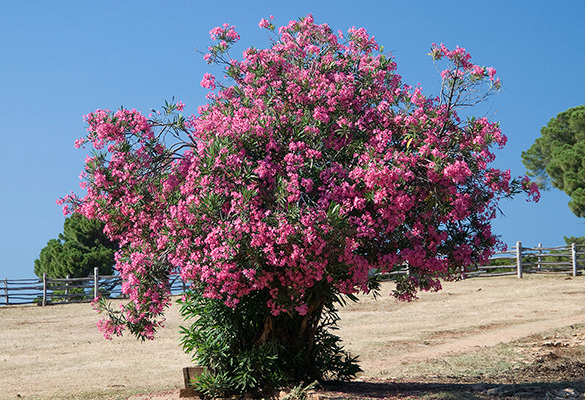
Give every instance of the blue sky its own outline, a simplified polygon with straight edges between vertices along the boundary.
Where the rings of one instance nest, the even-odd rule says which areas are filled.
[[[496,67],[505,89],[476,111],[498,121],[509,140],[506,148],[498,152],[495,167],[512,170],[514,176],[526,173],[519,156],[540,135],[540,128],[561,111],[585,103],[585,23],[585,1],[392,1],[232,1],[210,2],[188,1],[47,1],[3,0],[0,15],[0,188],[0,279],[34,278],[33,264],[46,242],[61,233],[64,217],[55,200],[72,191],[80,193],[78,176],[82,169],[86,151],[73,148],[74,140],[85,135],[83,115],[100,108],[135,108],[146,113],[174,97],[186,103],[186,113],[194,113],[198,105],[204,104],[206,91],[198,85],[205,72],[216,72],[203,61],[195,48],[206,49],[210,42],[208,30],[225,22],[235,25],[242,37],[240,51],[249,45],[267,46],[265,31],[258,28],[259,19],[274,15],[278,26],[311,12],[317,21],[345,31],[351,26],[364,27],[394,56],[405,84],[422,84],[424,94],[438,94],[439,76],[427,54],[433,42],[466,48],[477,64]],[[569,199],[564,193],[553,190],[544,193],[539,204],[528,203],[521,197],[500,203],[504,215],[494,222],[494,230],[509,246],[520,240],[529,247],[541,242],[546,246],[563,245],[563,235],[585,236],[585,220],[573,216],[566,205]]]

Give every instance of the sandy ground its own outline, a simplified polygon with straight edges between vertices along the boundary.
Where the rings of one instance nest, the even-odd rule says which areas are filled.
[[[406,363],[413,363],[510,341],[555,328],[585,323],[585,277],[568,279],[564,276],[532,276],[520,280],[514,277],[500,278],[478,278],[459,282],[445,283],[443,291],[436,293],[422,293],[416,302],[400,303],[387,296],[392,284],[383,284],[383,296],[376,301],[365,295],[358,304],[351,304],[341,311],[342,323],[339,333],[351,353],[359,354],[365,377],[395,377]],[[131,337],[117,338],[110,342],[102,338],[95,325],[99,317],[88,304],[45,306],[0,307],[0,399],[39,399],[78,394],[126,390],[130,393],[169,390],[159,395],[133,396],[132,399],[175,399],[182,384],[182,368],[192,364],[178,346],[180,320],[177,306],[171,306],[166,327],[153,342],[139,342]]]
[[[142,342],[127,336],[107,341],[95,326],[100,317],[88,303],[56,305],[46,307],[30,306],[0,307],[0,399],[15,399],[19,395],[23,398],[44,398],[60,394],[65,395],[88,392],[104,392],[136,388],[157,390],[178,387],[183,384],[182,368],[191,364],[190,357],[183,353],[178,343],[180,319],[178,306],[174,305],[168,310],[166,328],[161,330],[156,340]]]
[[[372,376],[396,375],[400,369],[400,363],[415,362],[455,353],[468,352],[481,347],[497,345],[551,329],[585,322],[585,276],[569,279],[564,276],[531,275],[520,280],[514,277],[498,278],[475,278],[460,282],[445,283],[442,291],[434,293],[421,293],[418,300],[410,303],[401,303],[385,296],[374,301],[371,297],[363,297],[359,303],[350,305],[341,312],[342,322],[341,336],[350,350],[360,356],[365,375]]]

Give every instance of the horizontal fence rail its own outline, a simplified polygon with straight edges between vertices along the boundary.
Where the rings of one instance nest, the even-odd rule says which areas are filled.
[[[520,241],[509,251],[495,253],[490,259],[488,264],[479,266],[473,268],[466,272],[465,277],[515,275],[519,278],[522,278],[524,274],[555,273],[571,274],[573,276],[579,275],[585,267],[585,245],[572,244],[567,246],[547,247],[543,247],[541,243],[535,247],[524,247]]]
[[[48,278],[45,273],[42,279],[0,280],[0,306],[7,305],[34,304],[42,305],[71,302],[88,302],[99,296],[110,298],[124,298],[122,291],[122,281],[120,277],[115,275],[100,276],[96,267],[93,275],[81,278]],[[180,276],[172,276],[169,281],[170,293],[177,294],[185,292],[187,285],[181,280]]]
[[[524,274],[570,274],[574,276],[580,275],[585,267],[585,245],[572,244],[567,246],[545,247],[540,244],[536,247],[523,247],[520,241],[508,251],[494,253],[487,264],[470,267],[465,271],[458,273],[454,278],[463,279],[478,277],[490,277],[512,275],[522,278]],[[392,280],[397,275],[410,275],[409,265],[403,265],[391,272],[383,272],[379,273],[375,271],[371,272],[381,280]]]
[[[112,298],[124,298],[121,288],[121,277],[112,275],[108,276],[100,276],[96,268],[93,275],[82,278],[68,278],[58,279],[48,278],[45,273],[43,279],[0,280],[0,306],[37,303],[43,305],[67,302],[79,302],[90,301],[98,296]],[[553,273],[562,273],[576,276],[580,274],[585,267],[585,245],[572,244],[568,246],[544,247],[540,244],[536,247],[523,247],[520,241],[509,251],[495,253],[490,259],[488,264],[475,267],[461,273],[460,278],[464,279],[476,277],[482,277],[515,275],[521,279],[524,274]],[[169,283],[172,295],[184,293],[188,286],[179,276],[171,276]],[[409,270],[406,265],[397,270],[389,273],[378,274],[382,280],[391,279],[396,275],[403,274],[409,275]]]

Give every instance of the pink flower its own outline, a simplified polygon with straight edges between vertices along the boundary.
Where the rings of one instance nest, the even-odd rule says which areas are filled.
[[[268,28],[270,25],[271,24],[269,20],[265,19],[261,19],[258,25],[261,28]]]
[[[252,269],[247,269],[243,271],[244,276],[249,279],[252,279],[256,273],[256,271]]]
[[[216,27],[212,29],[209,32],[211,39],[215,41],[216,40],[222,35],[223,31],[224,30],[220,27]]]
[[[484,68],[477,65],[474,65],[471,70],[470,73],[479,77],[483,77],[484,75]]]
[[[443,171],[444,175],[450,178],[457,183],[461,183],[465,181],[469,177],[473,175],[467,164],[463,161],[458,160],[451,164],[446,166]]]
[[[493,81],[496,73],[496,69],[492,67],[487,67],[486,70],[490,79],[491,80]]]
[[[215,82],[215,78],[212,74],[208,73],[205,73],[203,78],[200,84],[201,84],[202,87],[207,88],[213,90],[216,88]]]
[[[295,308],[299,315],[306,315],[308,311],[308,305],[306,304],[302,304],[304,305],[298,306]]]

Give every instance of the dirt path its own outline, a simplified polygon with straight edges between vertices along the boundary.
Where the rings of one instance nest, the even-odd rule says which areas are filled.
[[[358,304],[352,304],[340,312],[342,319],[340,335],[353,353],[359,355],[365,376],[399,376],[404,365],[455,354],[474,351],[480,348],[508,342],[553,329],[576,324],[585,324],[585,277],[567,279],[562,276],[530,276],[522,280],[513,277],[474,279],[458,282],[445,283],[442,291],[437,293],[422,293],[417,301],[409,303],[398,303],[389,297],[382,297],[376,301],[365,295]],[[391,289],[391,285],[385,283],[382,288],[387,292]]]
[[[585,276],[566,280],[564,276],[529,276],[521,281],[511,277],[476,279],[445,284],[443,291],[436,293],[422,293],[419,300],[409,303],[400,303],[387,296],[392,287],[388,283],[383,285],[383,296],[376,301],[365,295],[359,303],[349,305],[340,312],[342,322],[339,334],[351,352],[359,355],[365,376],[377,378],[398,376],[405,371],[405,365],[412,365],[425,360],[459,352],[469,352],[479,348],[513,340],[551,329],[585,322]],[[178,345],[180,320],[177,306],[173,305],[168,314],[167,328],[162,330],[157,340],[143,343],[129,337],[115,339],[111,342],[104,340],[95,327],[98,317],[88,304],[45,307],[27,306],[0,308],[0,399],[45,399],[74,394],[80,398],[106,398],[107,393],[143,393],[181,387],[182,381],[181,369],[191,364],[189,357],[183,353]],[[176,390],[169,393],[172,399]]]
[[[421,350],[399,356],[381,358],[377,360],[373,360],[368,363],[369,368],[378,368],[380,369],[389,364],[399,365],[398,364],[418,362],[458,354],[471,352],[482,348],[495,346],[499,344],[512,342],[523,338],[555,329],[578,324],[585,324],[585,314],[581,314],[573,317],[536,321],[500,329],[490,330],[484,333],[472,334],[471,336],[446,342],[435,346],[430,346]]]

